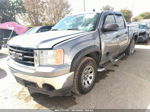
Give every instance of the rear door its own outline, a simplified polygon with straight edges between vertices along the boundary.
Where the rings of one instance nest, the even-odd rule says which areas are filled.
[[[126,25],[125,21],[122,15],[120,14],[115,14],[116,21],[119,26],[118,37],[119,44],[120,48],[120,52],[126,51],[124,50],[127,48],[128,44],[128,29]]]

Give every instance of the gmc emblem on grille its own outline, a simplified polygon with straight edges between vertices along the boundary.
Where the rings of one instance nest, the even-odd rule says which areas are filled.
[[[12,58],[17,59],[18,59],[22,60],[23,58],[23,57],[22,53],[11,52],[11,54]]]

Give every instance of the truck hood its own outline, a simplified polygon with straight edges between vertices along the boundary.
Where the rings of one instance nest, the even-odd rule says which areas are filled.
[[[87,32],[79,31],[50,31],[48,32],[39,33],[33,34],[26,34],[18,36],[15,37],[11,39],[8,43],[11,47],[12,46],[24,47],[29,48],[51,48],[56,44],[63,41],[79,36],[80,36],[86,33]]]

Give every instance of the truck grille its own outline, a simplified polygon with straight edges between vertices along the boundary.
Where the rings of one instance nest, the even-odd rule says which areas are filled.
[[[34,50],[33,49],[25,48],[10,46],[9,47],[9,53],[11,58],[15,61],[22,64],[29,66],[34,66]]]

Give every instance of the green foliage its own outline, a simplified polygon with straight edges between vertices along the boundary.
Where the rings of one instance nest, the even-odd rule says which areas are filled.
[[[104,6],[103,6],[101,10],[114,10],[114,8],[108,5]]]
[[[141,18],[137,16],[138,17],[133,18],[132,22],[133,21],[136,22],[142,19],[143,18]]]
[[[146,12],[142,13],[138,16],[134,18],[133,17],[133,21],[138,21],[144,19],[150,19],[150,12]]]
[[[1,23],[11,21],[16,21],[15,16],[17,15],[15,14],[21,13],[25,11],[23,5],[22,4],[22,0],[0,0],[0,22],[3,22]]]
[[[122,9],[121,11],[125,18],[127,22],[131,22],[131,19],[133,15],[131,10],[126,9]]]

